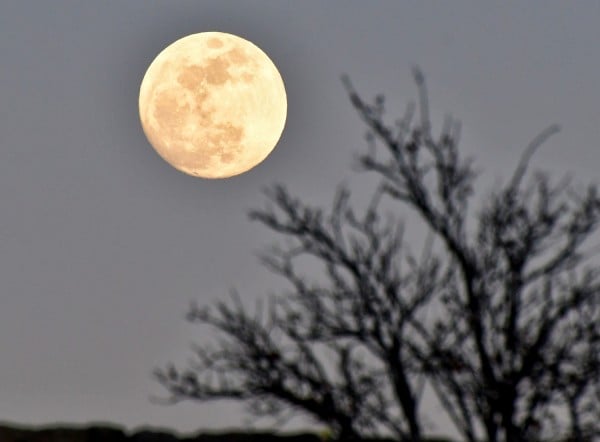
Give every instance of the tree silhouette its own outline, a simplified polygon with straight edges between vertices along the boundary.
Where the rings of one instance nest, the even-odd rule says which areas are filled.
[[[279,185],[265,192],[271,206],[250,212],[250,217],[286,239],[286,247],[272,248],[263,257],[264,265],[290,282],[291,291],[269,299],[267,311],[258,306],[254,315],[247,312],[236,293],[232,302],[219,302],[215,308],[192,306],[188,320],[215,327],[223,339],[215,346],[195,346],[195,359],[187,369],[177,369],[171,365],[155,371],[156,379],[170,391],[170,401],[226,399],[246,401],[252,414],[285,418],[286,414],[300,411],[329,426],[338,439],[353,439],[389,433],[398,440],[422,441],[424,413],[420,406],[424,385],[430,385],[451,420],[466,440],[511,441],[549,440],[556,437],[586,442],[600,435],[600,268],[591,262],[594,250],[589,244],[600,222],[600,199],[594,186],[578,193],[567,179],[553,184],[546,174],[535,173],[527,186],[523,184],[532,155],[559,128],[552,126],[536,137],[526,149],[508,183],[497,187],[473,216],[468,208],[476,175],[471,158],[462,159],[459,152],[460,125],[448,117],[439,136],[432,135],[425,81],[419,70],[414,71],[419,93],[418,119],[412,105],[395,125],[386,124],[384,100],[380,95],[371,105],[361,98],[347,78],[343,80],[352,103],[367,126],[368,152],[359,158],[360,169],[378,174],[381,180],[363,214],[350,207],[348,189],[340,188],[329,212],[305,204]],[[384,218],[381,202],[385,196],[414,212],[430,232],[421,257],[412,256],[403,245],[403,226],[395,216]],[[308,257],[324,271],[322,277],[311,280],[302,273]],[[424,317],[430,306],[435,306],[435,314]],[[466,226],[470,218],[476,226]]]

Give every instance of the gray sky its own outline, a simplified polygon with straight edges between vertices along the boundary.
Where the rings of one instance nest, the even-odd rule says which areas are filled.
[[[418,63],[427,76],[435,121],[449,111],[463,122],[463,150],[476,156],[488,179],[507,175],[526,143],[551,122],[561,124],[563,131],[545,145],[536,163],[556,173],[573,172],[581,183],[598,180],[600,159],[600,52],[600,3],[544,1],[483,6],[479,2],[301,1],[240,1],[104,0],[96,2],[3,0],[0,15],[0,418],[25,423],[109,421],[132,427],[149,424],[185,431],[245,424],[234,406],[187,404],[167,408],[149,403],[149,396],[164,393],[150,377],[151,369],[170,360],[185,361],[189,344],[197,331],[182,320],[191,300],[207,303],[223,298],[234,285],[247,300],[270,292],[280,283],[260,267],[253,255],[276,238],[246,219],[246,210],[264,204],[260,189],[280,180],[309,202],[329,203],[338,182],[345,179],[359,197],[371,182],[351,172],[353,154],[364,151],[363,128],[348,101],[338,77],[347,72],[364,97],[385,92],[394,115],[416,96],[410,68]],[[177,172],[157,156],[144,138],[137,114],[138,88],[146,68],[160,50],[183,35],[211,30],[233,33],[253,41],[275,60],[287,87],[289,108],[286,128],[277,148],[267,160],[249,173],[228,180],[204,181]]]

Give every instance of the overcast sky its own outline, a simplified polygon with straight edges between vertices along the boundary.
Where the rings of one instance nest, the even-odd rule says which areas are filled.
[[[398,114],[415,95],[411,66],[420,65],[428,78],[435,127],[440,128],[441,118],[448,111],[463,122],[463,150],[476,156],[487,177],[506,177],[526,144],[546,126],[558,122],[563,130],[545,145],[536,164],[559,174],[571,171],[582,184],[600,179],[600,26],[600,2],[545,1],[484,6],[480,2],[318,1],[185,1],[159,0],[46,1],[2,0],[0,16],[0,419],[23,423],[110,421],[132,428],[149,423],[182,431],[244,425],[243,416],[232,406],[186,404],[168,408],[150,403],[149,396],[165,393],[150,377],[152,369],[170,360],[185,362],[195,330],[182,319],[191,300],[207,304],[225,296],[235,286],[247,300],[272,292],[278,282],[257,264],[255,253],[277,238],[247,220],[246,210],[264,204],[260,188],[284,181],[294,193],[312,202],[326,204],[340,181],[345,180],[358,196],[368,193],[367,181],[351,172],[352,156],[364,150],[364,129],[346,97],[339,75],[347,72],[365,98],[385,92],[393,113]],[[140,127],[137,108],[139,84],[150,62],[166,45],[187,34],[214,30],[238,34],[262,48],[280,69],[288,94],[288,119],[280,143],[270,157],[254,170],[228,180],[208,181],[187,176],[170,167],[149,146]],[[440,412],[431,404],[431,416]]]

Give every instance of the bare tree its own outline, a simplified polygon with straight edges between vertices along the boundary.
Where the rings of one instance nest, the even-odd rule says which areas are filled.
[[[557,128],[553,126],[541,133],[527,149],[508,183],[494,191],[474,216],[468,210],[476,174],[471,159],[461,159],[458,149],[460,127],[448,117],[438,138],[432,135],[424,77],[416,70],[420,117],[415,117],[413,105],[395,125],[386,124],[384,100],[378,96],[372,105],[360,98],[347,78],[343,79],[352,103],[367,126],[369,151],[358,159],[361,169],[379,174],[381,181],[362,215],[350,207],[348,189],[340,188],[329,213],[293,198],[283,186],[275,186],[266,192],[270,205],[249,215],[286,240],[286,246],[271,249],[261,258],[268,269],[286,278],[291,290],[270,298],[266,310],[257,305],[255,315],[247,312],[237,294],[212,308],[192,306],[187,319],[216,328],[222,339],[215,345],[198,345],[188,368],[178,369],[171,365],[155,371],[156,379],[170,391],[169,401],[233,399],[246,402],[254,415],[284,419],[299,411],[332,428],[337,438],[352,439],[387,434],[397,439],[416,442],[423,439],[423,410],[419,409],[424,385],[430,385],[458,430],[470,442],[485,438],[488,442],[542,440],[549,431],[581,442],[600,435],[600,268],[592,266],[589,242],[600,223],[600,199],[593,185],[582,194],[574,191],[567,179],[553,185],[545,174],[535,174],[529,185],[523,185],[531,155]],[[419,216],[430,232],[420,258],[411,255],[403,245],[403,225],[395,216],[383,217],[381,199],[388,196]],[[323,272],[312,280],[302,272],[307,258]],[[434,304],[438,313],[425,319],[425,311]],[[469,218],[475,221],[476,227],[466,227]],[[434,251],[435,239],[444,246]]]
[[[347,79],[346,84],[352,102],[371,132],[372,148],[360,160],[362,168],[379,174],[389,195],[418,214],[445,247],[447,261],[456,271],[440,296],[444,312],[428,324],[414,324],[420,339],[411,340],[410,345],[445,409],[465,438],[475,442],[480,427],[488,441],[521,441],[542,438],[545,431],[554,431],[562,413],[569,412],[569,437],[578,440],[590,440],[600,434],[600,403],[598,395],[600,376],[600,268],[589,263],[595,249],[588,244],[600,223],[600,200],[595,186],[589,186],[584,193],[573,191],[568,178],[554,185],[545,174],[537,173],[527,187],[523,183],[531,157],[541,144],[559,129],[554,125],[546,129],[528,146],[510,180],[491,195],[476,216],[477,228],[467,229],[468,205],[476,175],[470,159],[461,159],[458,149],[460,125],[448,117],[439,137],[434,138],[429,118],[427,92],[422,74],[417,69],[415,77],[420,93],[420,118],[416,123],[410,110],[394,130],[383,121],[384,108],[381,98],[371,106],[361,99]],[[385,161],[376,157],[376,144],[383,145],[387,153]]]
[[[202,400],[230,398],[250,401],[250,412],[259,415],[279,415],[287,409],[300,410],[332,428],[339,438],[358,438],[383,432],[404,440],[420,441],[422,431],[417,409],[424,380],[419,383],[416,362],[404,346],[404,336],[422,309],[449,278],[436,258],[426,253],[418,261],[409,257],[406,272],[401,271],[400,255],[403,228],[392,220],[385,222],[379,215],[380,188],[376,191],[364,215],[359,218],[349,206],[349,191],[339,189],[330,214],[303,204],[278,185],[266,193],[275,207],[251,212],[249,216],[292,241],[286,249],[274,248],[263,256],[263,263],[270,269],[286,278],[292,288],[291,292],[270,300],[266,318],[247,314],[238,298],[233,305],[219,303],[216,310],[192,308],[188,319],[213,326],[231,340],[220,344],[218,349],[196,348],[197,360],[190,370],[180,373],[173,367],[155,372],[159,381],[169,388],[174,400],[186,398]],[[312,282],[299,273],[296,263],[309,256],[322,265],[324,277]]]

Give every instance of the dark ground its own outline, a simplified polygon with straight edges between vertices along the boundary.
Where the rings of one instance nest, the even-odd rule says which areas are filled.
[[[202,433],[186,436],[180,436],[161,430],[141,430],[134,432],[127,432],[118,426],[104,425],[94,425],[87,427],[53,426],[37,427],[30,427],[4,424],[0,424],[0,442],[321,442],[320,436],[309,433],[293,433],[288,434],[228,432],[216,433]],[[424,442],[451,442],[443,439],[429,439]],[[390,441],[372,439],[368,442],[392,442]]]

